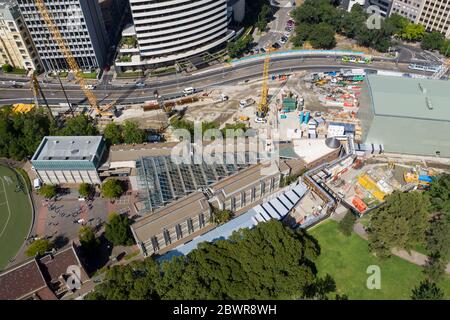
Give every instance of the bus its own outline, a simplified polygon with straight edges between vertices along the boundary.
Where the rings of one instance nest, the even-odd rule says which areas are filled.
[[[440,68],[440,66],[427,65],[423,65],[412,63],[411,63],[408,68],[413,70],[417,70],[431,72],[437,72]]]

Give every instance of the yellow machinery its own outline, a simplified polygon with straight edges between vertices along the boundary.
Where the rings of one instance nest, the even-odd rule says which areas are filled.
[[[13,106],[12,111],[15,113],[27,113],[34,109],[35,108],[35,104],[13,104]]]
[[[258,103],[257,117],[262,118],[264,118],[267,114],[269,110],[268,103],[268,90],[269,92],[268,85],[269,78],[270,56],[270,52],[272,51],[269,47],[266,52],[263,74],[263,82],[262,87],[261,98],[259,104]]]
[[[359,184],[372,194],[374,197],[381,201],[383,201],[386,195],[385,193],[380,190],[373,179],[368,176],[364,174],[364,175],[359,176],[358,179]]]
[[[96,96],[94,95],[92,91],[88,88],[87,83],[84,78],[80,76],[81,70],[76,60],[71,52],[69,47],[65,42],[62,35],[58,28],[53,21],[49,13],[43,0],[34,0],[37,8],[40,14],[46,23],[54,39],[57,43],[61,52],[68,64],[70,69],[74,71],[77,81],[90,104],[95,110],[97,115],[100,116],[110,117],[114,115],[109,111],[116,103],[116,101],[106,105],[104,109],[99,108]]]

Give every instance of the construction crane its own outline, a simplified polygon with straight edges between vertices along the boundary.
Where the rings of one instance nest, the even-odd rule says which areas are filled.
[[[51,17],[43,0],[34,0],[36,6],[40,14],[46,23],[48,28],[59,47],[60,51],[63,55],[70,69],[74,71],[77,82],[80,86],[84,94],[88,100],[91,107],[95,109],[97,115],[110,117],[114,114],[108,111],[115,105],[117,100],[107,105],[106,106],[104,111],[99,107],[96,96],[94,94],[89,88],[84,78],[80,76],[81,70],[76,60],[67,44],[65,42],[63,36]]]
[[[30,87],[33,93],[34,101],[36,108],[39,107],[39,95],[41,96],[44,101],[46,107],[48,112],[49,117],[54,120],[54,118],[50,108],[47,100],[41,88],[37,79],[36,75],[33,73],[30,78]]]
[[[258,109],[256,115],[260,118],[264,118],[267,114],[269,110],[268,105],[268,90],[269,92],[268,84],[269,78],[270,56],[271,48],[268,48],[266,52],[265,61],[264,60],[263,81],[262,88],[261,97],[260,101],[258,105]]]

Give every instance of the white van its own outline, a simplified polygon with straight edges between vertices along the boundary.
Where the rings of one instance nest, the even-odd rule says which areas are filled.
[[[41,186],[41,182],[40,179],[36,178],[36,180],[35,178],[33,182],[34,188],[35,190],[39,190]]]
[[[187,89],[186,87],[183,91],[183,94],[186,95],[194,94],[196,91],[196,89],[192,87],[188,87]]]

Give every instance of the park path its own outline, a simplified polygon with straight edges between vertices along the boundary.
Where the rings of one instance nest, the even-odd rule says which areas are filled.
[[[421,266],[425,265],[426,262],[428,258],[427,256],[421,253],[411,250],[409,252],[403,249],[392,249],[392,253],[400,258],[410,262],[417,265]],[[362,239],[368,240],[368,235],[363,225],[359,222],[357,222],[354,227],[354,232],[359,235]],[[449,276],[450,274],[450,263],[449,263],[446,268],[446,272]]]
[[[40,236],[42,236],[45,234],[47,217],[49,212],[47,206],[41,206],[38,211],[38,215],[36,225],[36,234]]]

